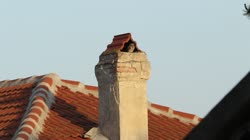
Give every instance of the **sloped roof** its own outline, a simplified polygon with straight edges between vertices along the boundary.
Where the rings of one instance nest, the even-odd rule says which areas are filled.
[[[250,70],[243,79],[216,105],[205,117],[188,135],[185,140],[216,140],[250,140],[250,132],[249,128],[250,116],[249,108],[250,100]]]
[[[1,140],[8,140],[13,138],[34,139],[40,138],[38,139],[48,140],[52,139],[54,140],[58,139],[62,140],[89,139],[84,137],[84,134],[92,128],[98,126],[98,88],[93,86],[88,86],[76,81],[64,80],[55,74],[48,74],[48,75],[28,77],[28,78],[0,82],[0,134]],[[186,113],[175,111],[170,108],[148,102],[149,132],[149,140],[178,140],[182,139],[190,132],[193,127],[199,123],[200,118],[194,115]]]

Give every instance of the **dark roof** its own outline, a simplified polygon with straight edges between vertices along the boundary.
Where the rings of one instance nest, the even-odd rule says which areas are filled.
[[[26,78],[0,82],[0,134],[1,140],[8,140],[19,137],[26,139],[30,138],[33,139],[37,138],[45,140],[46,139],[58,139],[62,140],[89,139],[84,137],[84,134],[92,128],[98,126],[98,88],[94,86],[88,86],[76,81],[63,80],[55,74],[49,74],[42,76],[35,76]],[[183,139],[200,120],[200,118],[194,115],[186,113],[175,111],[170,108],[155,104],[149,102],[148,106],[149,128],[149,140],[178,140]]]
[[[249,109],[250,101],[250,71],[223,99],[207,114],[207,115],[190,133],[185,140],[244,140],[249,139],[250,133],[250,113]]]

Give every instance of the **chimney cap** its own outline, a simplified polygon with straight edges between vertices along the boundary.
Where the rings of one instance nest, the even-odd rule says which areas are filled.
[[[133,39],[131,33],[124,33],[126,34],[115,35],[113,39],[112,43],[110,43],[107,47],[107,48],[103,53],[103,54],[107,54],[121,52],[127,52],[127,47],[131,44],[135,45],[134,46],[134,48],[133,52],[142,52],[137,46],[136,40],[135,42]]]

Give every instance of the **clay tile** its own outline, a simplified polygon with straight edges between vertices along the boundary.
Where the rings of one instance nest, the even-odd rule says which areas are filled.
[[[168,107],[162,106],[157,104],[153,104],[152,102],[151,106],[155,108],[160,109],[160,110],[168,112],[170,108]]]
[[[174,114],[187,118],[192,119],[196,116],[195,115],[191,114],[178,111],[173,111]]]
[[[51,86],[53,84],[53,80],[49,77],[47,77],[43,79],[43,82],[47,83]]]
[[[95,86],[85,85],[85,88],[89,90],[98,90],[98,87]]]
[[[81,83],[77,81],[66,80],[62,80],[63,82],[74,85],[79,85]]]
[[[20,138],[24,140],[28,140],[29,138],[27,135],[23,134],[19,134],[17,138]]]
[[[137,46],[137,45],[136,41],[133,40],[131,34],[129,33],[124,33],[126,34],[122,34],[114,36],[112,43],[108,45],[106,50],[102,53],[105,54],[107,54],[117,52],[126,52],[127,47],[132,43],[135,45],[135,48],[133,52],[141,52],[141,51]]]
[[[23,131],[26,132],[30,134],[32,133],[32,129],[28,127],[24,127],[19,131]]]

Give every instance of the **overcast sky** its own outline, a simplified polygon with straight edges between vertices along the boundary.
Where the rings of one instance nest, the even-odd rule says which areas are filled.
[[[140,48],[147,53],[152,66],[152,73],[151,78],[148,82],[148,99],[152,102],[170,107],[174,109],[195,114],[202,117],[224,96],[237,84],[250,69],[250,47],[249,43],[250,27],[250,21],[247,17],[243,16],[244,3],[250,4],[250,1],[244,0],[197,0],[177,1],[167,0],[149,1],[141,0],[135,1],[131,0],[121,1],[110,0],[100,1],[67,0],[39,1],[30,0],[14,1],[0,1],[0,80],[22,78],[34,75],[41,75],[49,73],[57,73],[61,78],[80,81],[85,84],[98,85],[94,73],[94,68],[98,61],[98,57],[112,41],[114,35],[130,32]]]

